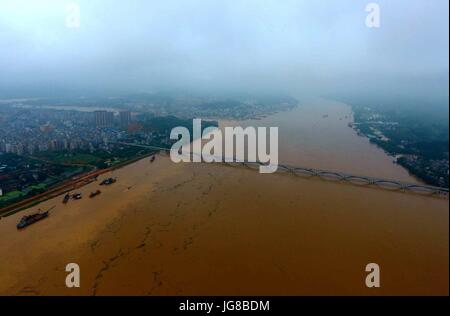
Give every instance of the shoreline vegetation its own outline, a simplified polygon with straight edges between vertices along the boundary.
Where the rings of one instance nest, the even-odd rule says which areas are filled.
[[[354,123],[349,124],[359,135],[368,138],[371,143],[384,150],[386,153],[394,158],[394,162],[402,166],[412,175],[429,185],[445,188],[449,189],[449,154],[448,121],[442,120],[434,120],[430,117],[424,116],[418,117],[416,113],[397,111],[390,109],[380,109],[373,107],[355,105],[351,105],[354,116]]]

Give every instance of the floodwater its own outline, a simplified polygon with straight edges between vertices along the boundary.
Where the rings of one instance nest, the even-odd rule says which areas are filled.
[[[370,144],[368,139],[357,134],[348,124],[353,122],[353,115],[350,107],[340,102],[321,99],[315,99],[299,105],[292,110],[278,113],[259,120],[237,121],[220,121],[220,126],[259,126],[268,127],[273,126],[279,128],[279,159],[280,163],[289,165],[321,169],[332,171],[337,171],[350,174],[397,180],[412,183],[420,182],[408,173],[406,169],[394,163],[395,158],[387,155],[383,150],[374,145]]]
[[[241,167],[230,167],[218,164],[174,164],[166,155],[159,155],[154,163],[146,159],[113,172],[119,181],[108,187],[101,187],[102,194],[90,200],[87,195],[98,188],[98,183],[92,183],[80,189],[85,197],[79,201],[70,201],[65,207],[60,196],[31,209],[0,220],[0,294],[17,295],[316,295],[419,295],[448,295],[449,200],[355,186],[285,174],[266,175]],[[286,128],[280,128],[280,140],[286,138],[285,129],[296,136],[293,146],[280,149],[280,159],[286,163],[410,181],[415,181],[380,150],[354,134],[339,111],[348,111],[348,107],[339,103],[321,101],[327,112],[309,104],[292,111],[306,118],[295,130],[295,122],[286,122]],[[23,214],[57,205],[48,218],[21,231],[16,230],[15,225]],[[381,271],[381,288],[371,290],[365,286],[365,265],[373,262],[379,264]],[[67,288],[65,266],[72,262],[79,264],[81,271],[81,288]],[[273,116],[272,127],[277,121],[287,120],[284,112]],[[287,117],[299,118],[291,113]],[[358,150],[367,150],[371,155]],[[331,136],[331,140],[320,133]],[[347,143],[339,144],[345,138]]]

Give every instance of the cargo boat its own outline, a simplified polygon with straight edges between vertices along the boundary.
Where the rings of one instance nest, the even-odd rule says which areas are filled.
[[[16,226],[19,230],[24,228],[39,221],[48,217],[49,215],[50,210],[54,208],[53,206],[52,208],[44,212],[43,213],[40,209],[37,213],[29,215],[23,216],[20,221]]]

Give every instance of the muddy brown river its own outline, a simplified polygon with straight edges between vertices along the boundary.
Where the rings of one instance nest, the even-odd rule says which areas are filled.
[[[267,175],[241,167],[230,167],[218,164],[174,164],[166,155],[159,155],[154,163],[145,159],[116,171],[117,183],[102,189],[102,194],[90,200],[87,195],[98,188],[98,183],[94,182],[80,189],[85,198],[62,205],[62,196],[45,202],[31,209],[0,220],[0,294],[15,295],[325,295],[419,295],[448,295],[449,207],[448,200],[398,192],[394,192],[284,174]],[[280,126],[280,160],[285,163],[413,182],[417,181],[382,151],[357,135],[347,125],[351,117],[350,108],[340,103],[318,100],[288,112],[279,113],[258,121],[243,124]],[[14,227],[23,214],[57,205],[48,218],[20,232]],[[381,271],[381,288],[371,290],[365,286],[365,266],[372,262],[379,264]],[[79,264],[81,271],[81,288],[67,288],[65,266],[72,262]]]

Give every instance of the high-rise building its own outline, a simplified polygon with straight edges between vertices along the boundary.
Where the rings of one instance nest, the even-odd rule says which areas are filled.
[[[18,143],[20,144],[17,144],[16,149],[16,154],[19,155],[23,155],[24,153],[24,145],[22,143]]]
[[[103,111],[95,111],[95,123],[96,127],[109,127],[113,125],[114,119],[114,114],[113,112]]]
[[[11,153],[12,151],[12,145],[8,143],[6,143],[5,146],[5,152],[7,153]]]
[[[35,152],[35,145],[33,144],[28,144],[27,149],[28,154],[33,155]]]
[[[126,127],[128,127],[131,123],[131,112],[129,111],[121,111],[120,114],[120,122],[121,126]]]

